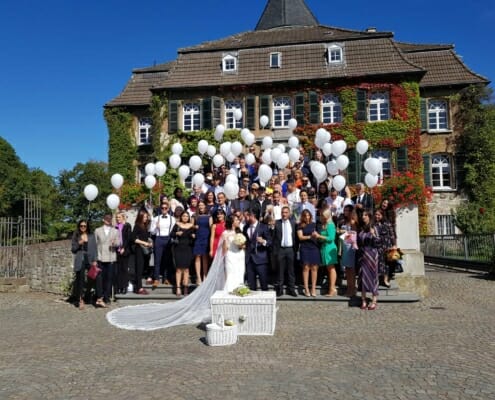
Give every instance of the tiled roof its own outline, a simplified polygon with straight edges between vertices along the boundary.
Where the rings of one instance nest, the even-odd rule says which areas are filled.
[[[436,50],[453,49],[455,47],[451,44],[421,44],[401,42],[396,42],[397,46],[403,51],[408,53],[413,52],[423,51]]]
[[[418,50],[420,47],[409,52],[405,53],[408,59],[424,68],[427,72],[419,83],[421,87],[445,86],[456,85],[485,84],[490,82],[484,77],[475,73],[469,69],[454,51],[453,46],[447,47],[441,47],[435,48],[424,45],[423,50]]]
[[[269,0],[256,26],[256,30],[264,30],[284,26],[307,26],[318,25],[318,21],[314,16],[303,0]]]
[[[125,106],[131,106],[147,105],[150,103],[152,92],[149,90],[157,86],[161,86],[168,76],[170,71],[175,64],[175,61],[144,68],[134,69],[131,77],[121,94],[110,101],[105,105],[106,107]]]

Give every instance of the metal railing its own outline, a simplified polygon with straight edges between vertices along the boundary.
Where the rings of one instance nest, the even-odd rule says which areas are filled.
[[[495,234],[480,234],[476,235],[442,235],[420,236],[420,247],[425,257],[425,261],[437,264],[446,265],[478,270],[487,271],[491,269],[494,262],[495,250]]]

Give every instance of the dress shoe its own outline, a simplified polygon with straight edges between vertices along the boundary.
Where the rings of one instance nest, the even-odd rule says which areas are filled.
[[[159,282],[158,280],[154,280],[152,284],[152,290],[154,290],[159,286]]]
[[[294,290],[296,289],[289,289],[287,292],[287,294],[293,297],[298,297],[298,295],[296,291]]]
[[[283,290],[281,288],[277,288],[276,291],[276,295],[277,297],[281,297],[283,294]]]

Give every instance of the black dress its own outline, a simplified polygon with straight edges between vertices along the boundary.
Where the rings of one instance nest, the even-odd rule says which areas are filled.
[[[175,242],[172,247],[173,251],[175,267],[181,269],[185,269],[189,268],[193,260],[194,232],[194,228],[185,229],[181,228],[177,223],[173,229],[171,233],[171,237]],[[182,232],[182,235],[177,235],[177,232]]]

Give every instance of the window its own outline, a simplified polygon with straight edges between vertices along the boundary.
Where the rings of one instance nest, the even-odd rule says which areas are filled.
[[[381,169],[378,175],[378,183],[380,186],[383,182],[384,178],[388,178],[392,175],[391,158],[391,150],[376,150],[371,152],[371,157],[377,158],[381,163]]]
[[[150,118],[141,118],[139,121],[139,130],[138,145],[146,145],[151,143],[151,135],[152,119]]]
[[[449,156],[440,154],[441,155],[433,155],[431,159],[431,175],[432,185],[433,189],[452,189],[452,183],[451,164]]]
[[[379,92],[375,93],[372,93],[370,98],[369,105],[369,122],[388,120],[389,118],[389,98],[388,93]]]
[[[321,104],[321,112],[322,116],[321,121],[327,124],[338,123],[342,122],[342,108],[339,100],[337,96],[331,94],[327,94],[322,97]]]
[[[235,72],[237,69],[237,58],[232,55],[228,55],[224,56],[222,62],[222,68],[224,72]]]
[[[337,45],[332,45],[328,47],[328,62],[329,64],[342,63],[343,61],[343,52],[341,47]]]
[[[277,52],[275,53],[270,53],[270,68],[281,68],[281,53]]]
[[[225,127],[228,129],[242,129],[243,123],[242,118],[237,122],[234,117],[234,113],[236,109],[243,111],[242,102],[237,100],[229,100],[225,102]]]
[[[291,118],[291,99],[288,97],[278,97],[273,99],[273,117],[272,119],[274,128],[283,128],[288,127],[288,122]]]
[[[195,131],[200,129],[200,107],[198,103],[186,103],[183,107],[183,130],[186,132],[191,131]]]
[[[444,100],[428,100],[428,131],[443,131],[448,130],[447,105],[447,102]]]
[[[145,169],[145,165],[140,165],[138,168],[137,172],[138,176],[137,182],[144,184],[144,182],[146,175]]]
[[[454,217],[451,215],[437,215],[436,217],[436,221],[437,225],[436,232],[439,235],[451,235],[455,234],[455,230]]]

